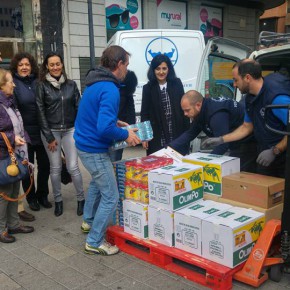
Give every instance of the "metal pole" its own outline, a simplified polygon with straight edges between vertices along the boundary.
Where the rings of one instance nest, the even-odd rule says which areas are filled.
[[[89,31],[89,35],[90,53],[90,67],[91,69],[95,68],[96,64],[95,63],[95,57],[94,40],[94,35],[93,22],[92,5],[92,0],[88,0],[88,17]]]

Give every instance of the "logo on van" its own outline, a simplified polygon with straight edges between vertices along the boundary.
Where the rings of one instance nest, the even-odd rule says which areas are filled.
[[[178,60],[178,51],[176,46],[173,41],[168,38],[164,37],[159,37],[154,39],[147,45],[147,46],[145,50],[145,58],[149,66],[154,57],[162,53],[166,55],[169,57],[174,67]],[[161,52],[161,46],[163,51],[164,52]]]

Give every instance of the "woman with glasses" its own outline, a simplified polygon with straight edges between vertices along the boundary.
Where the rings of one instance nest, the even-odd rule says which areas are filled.
[[[66,164],[68,171],[71,175],[73,184],[75,188],[78,202],[77,209],[77,215],[82,215],[85,201],[84,194],[82,176],[78,166],[78,157],[73,138],[74,130],[74,123],[76,118],[80,97],[79,91],[75,82],[67,78],[62,56],[56,53],[50,53],[45,58],[40,70],[40,81],[37,85],[36,90],[36,100],[39,119],[41,130],[41,137],[49,158],[50,164],[50,175],[55,203],[55,216],[60,216],[63,212],[63,201],[61,193],[61,181],[62,159],[61,153],[62,147],[66,157]]]
[[[189,119],[185,117],[180,104],[184,91],[182,83],[180,79],[176,77],[174,69],[169,57],[163,54],[159,54],[153,58],[147,74],[149,81],[146,85],[143,86],[141,112],[141,122],[150,120],[153,131],[153,139],[148,142],[143,142],[143,146],[147,151],[147,156],[167,146],[170,142],[176,138],[189,128]]]

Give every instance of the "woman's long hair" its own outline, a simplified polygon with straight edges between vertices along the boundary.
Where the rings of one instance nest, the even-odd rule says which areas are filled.
[[[62,56],[59,54],[55,52],[50,52],[52,53],[47,54],[41,66],[40,71],[40,78],[39,76],[40,81],[44,81],[46,79],[45,77],[48,72],[49,74],[49,70],[47,69],[48,63],[48,59],[51,57],[55,57],[53,56],[59,57],[61,62],[63,66],[62,71],[62,73],[65,79],[67,79],[67,74],[66,76],[65,68]]]

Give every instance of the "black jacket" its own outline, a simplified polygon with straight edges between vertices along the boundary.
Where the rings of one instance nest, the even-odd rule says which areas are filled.
[[[36,99],[38,115],[38,119],[40,124],[41,130],[45,137],[47,142],[50,143],[55,140],[55,139],[51,131],[52,129],[61,130],[66,130],[74,127],[74,123],[76,118],[80,97],[79,91],[75,82],[67,79],[61,86],[60,89],[55,88],[51,83],[45,80],[36,84]]]
[[[134,72],[132,71],[128,71],[126,77],[122,83],[121,85],[120,92],[120,103],[118,117],[119,120],[126,122],[129,124],[135,124],[136,122],[136,118],[134,101],[133,96],[134,92],[135,92],[138,81],[136,76]]]
[[[164,133],[167,131],[167,127],[166,118],[162,107],[160,93],[160,87],[157,81],[155,82],[148,82],[143,88],[142,96],[141,117],[141,122],[149,120],[151,124],[153,131],[153,139],[148,143],[149,147],[147,153],[148,155],[154,153],[162,148],[161,143],[162,129]],[[184,91],[180,78],[175,79],[167,82],[167,90],[170,100],[171,104],[172,116],[172,122],[173,140],[179,136],[185,131],[189,128],[189,119],[185,117],[180,104]]]
[[[249,117],[250,117],[253,124],[255,137],[258,143],[259,150],[260,152],[264,150],[268,149],[274,146],[281,141],[284,135],[278,134],[271,131],[266,128],[265,123],[267,123],[270,127],[280,131],[286,131],[286,127],[273,113],[270,109],[267,116],[267,120],[265,120],[265,106],[272,104],[273,100],[279,95],[286,95],[290,96],[290,80],[288,77],[284,76],[279,73],[275,73],[271,74],[264,78],[264,82],[262,87],[258,95],[256,96],[249,94],[246,95],[246,110]]]
[[[18,74],[13,75],[13,80],[16,86],[14,90],[14,95],[17,105],[22,117],[25,129],[29,135],[32,145],[42,145],[40,134],[40,128],[37,116],[37,111],[35,91],[36,80],[34,76],[32,75],[25,77],[20,77]]]
[[[226,99],[222,98],[220,99],[204,98],[202,103],[202,107],[200,112],[196,119],[192,123],[189,130],[185,132],[178,138],[172,141],[169,145],[176,150],[184,155],[188,153],[187,151],[184,151],[184,145],[193,140],[197,137],[199,133],[203,131],[208,137],[218,137],[224,135],[233,131],[243,123],[244,117],[244,108],[243,104],[238,102],[231,99]],[[231,143],[225,143],[215,147],[212,152],[214,154],[218,154],[222,155],[227,151],[229,147],[235,148],[237,145],[235,141]]]

